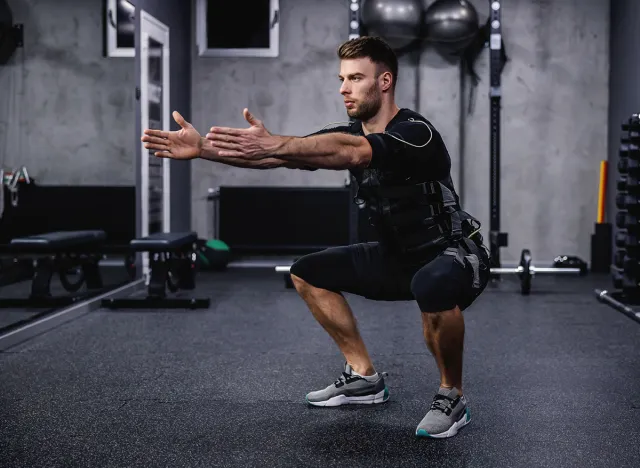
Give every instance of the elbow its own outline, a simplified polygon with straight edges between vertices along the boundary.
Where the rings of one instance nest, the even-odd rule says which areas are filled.
[[[368,167],[371,162],[372,158],[372,148],[367,139],[362,137],[358,143],[350,152],[350,168],[364,168]]]

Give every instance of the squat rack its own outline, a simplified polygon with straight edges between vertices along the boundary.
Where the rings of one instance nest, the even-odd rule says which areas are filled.
[[[489,94],[490,98],[490,234],[489,238],[491,258],[491,266],[497,268],[501,267],[500,256],[500,248],[508,245],[508,234],[500,231],[500,136],[501,98],[502,94],[501,83],[502,64],[501,57],[502,50],[501,15],[501,2],[497,0],[490,0],[491,5],[490,12],[490,90]]]

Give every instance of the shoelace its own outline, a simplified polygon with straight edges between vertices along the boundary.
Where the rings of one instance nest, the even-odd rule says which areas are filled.
[[[350,383],[357,380],[363,379],[362,377],[355,375],[345,373],[347,372],[342,372],[342,374],[334,383],[334,385],[339,386]],[[389,376],[387,372],[380,372],[379,375],[385,377]]]
[[[452,412],[454,403],[457,399],[452,399],[443,395],[437,394],[434,398],[431,405],[430,409],[440,411],[448,416]]]

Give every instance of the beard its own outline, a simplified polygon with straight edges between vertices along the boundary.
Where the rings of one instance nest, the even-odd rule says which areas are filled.
[[[363,121],[367,121],[376,115],[380,109],[382,102],[381,93],[378,91],[376,83],[365,93],[364,99],[359,103],[355,109],[347,109],[347,115],[351,118]]]

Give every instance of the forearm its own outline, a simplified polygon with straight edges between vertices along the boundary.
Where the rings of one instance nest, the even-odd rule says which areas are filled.
[[[338,170],[352,168],[366,165],[370,160],[371,148],[365,138],[341,133],[329,133],[300,138],[296,137],[281,137],[281,142],[273,156],[286,161],[304,164],[317,168],[332,169]]]
[[[239,157],[218,156],[219,149],[214,146],[211,141],[210,141],[205,138],[201,138],[199,145],[200,153],[199,158],[206,159],[212,161],[217,162],[236,167],[258,169],[271,169],[280,167],[295,168],[302,167],[288,161],[272,157],[258,160],[252,160]]]

